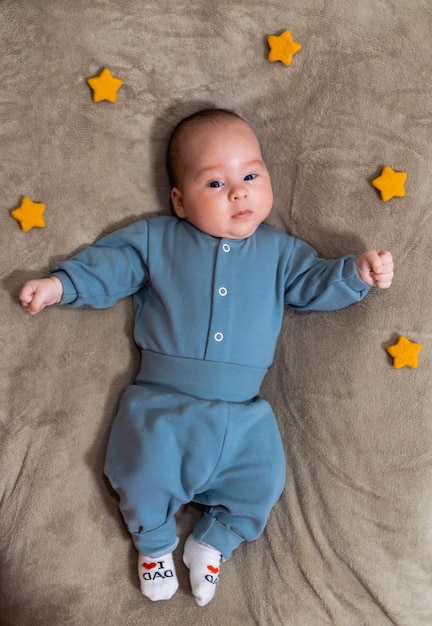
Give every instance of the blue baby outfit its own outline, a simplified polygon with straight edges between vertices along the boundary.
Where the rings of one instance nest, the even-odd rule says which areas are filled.
[[[172,550],[177,544],[174,515],[183,502],[197,501],[209,507],[194,529],[195,538],[218,549],[226,560],[241,541],[256,539],[263,530],[269,514],[284,487],[285,461],[276,421],[268,403],[258,397],[260,385],[272,361],[285,305],[300,310],[335,310],[361,300],[370,289],[359,277],[352,255],[331,261],[320,259],[310,245],[263,224],[251,237],[241,240],[217,239],[174,217],[159,217],[137,222],[107,236],[52,270],[63,283],[62,304],[109,307],[123,297],[133,295],[135,318],[135,339],[142,352],[141,367],[134,385],[128,387],[121,400],[108,445],[105,472],[120,496],[120,507],[138,550],[154,558]]]

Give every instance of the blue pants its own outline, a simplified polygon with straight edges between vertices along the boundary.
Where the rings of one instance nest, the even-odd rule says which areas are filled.
[[[206,505],[206,511],[192,530],[196,539],[217,549],[226,561],[242,541],[252,541],[262,533],[271,510],[281,494],[285,481],[285,459],[280,435],[274,415],[268,403],[262,399],[241,403],[202,400],[154,386],[133,385],[127,388],[121,400],[108,445],[105,472],[120,497],[120,508],[138,551],[155,558],[173,550],[178,543],[174,515],[182,504],[192,501]]]

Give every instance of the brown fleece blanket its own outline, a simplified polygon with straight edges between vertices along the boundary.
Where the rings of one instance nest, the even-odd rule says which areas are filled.
[[[296,0],[286,1],[58,0],[0,0],[1,279],[0,480],[0,623],[4,626],[234,625],[285,626],[419,626],[432,624],[432,271],[431,167],[432,159],[432,4],[427,0]],[[174,122],[203,106],[231,107],[251,122],[261,140],[274,185],[275,206],[268,222],[309,242],[328,258],[377,246],[390,249],[395,256],[396,276],[391,290],[370,293],[362,303],[334,313],[286,314],[275,360],[261,390],[276,412],[286,451],[288,475],[286,488],[261,539],[240,547],[224,566],[214,602],[201,609],[193,600],[179,550],[176,556],[181,588],[170,602],[152,603],[140,594],[136,570],[136,556],[117,506],[117,498],[102,475],[107,437],[122,390],[134,378],[139,356],[132,340],[132,313],[130,299],[104,311],[54,307],[33,318],[20,308],[17,295],[24,280],[47,274],[51,265],[110,231],[143,216],[169,212],[169,191],[163,162],[166,141]],[[385,165],[407,173],[406,195],[384,202],[371,184]],[[86,80],[106,67],[124,82],[115,101],[95,103]],[[268,60],[267,35],[278,35],[288,28],[301,47],[290,66]],[[423,345],[416,368],[395,369],[386,349],[402,335]],[[45,205],[45,227],[23,232],[11,214],[25,196]],[[200,511],[188,504],[178,514],[179,534],[183,543]]]

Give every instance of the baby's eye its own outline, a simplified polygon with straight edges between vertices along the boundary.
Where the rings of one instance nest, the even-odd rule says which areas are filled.
[[[212,181],[209,183],[209,187],[214,188],[218,188],[222,186],[222,182],[220,181]]]
[[[249,174],[244,177],[245,182],[246,181],[250,181],[255,179],[256,178],[256,174]]]

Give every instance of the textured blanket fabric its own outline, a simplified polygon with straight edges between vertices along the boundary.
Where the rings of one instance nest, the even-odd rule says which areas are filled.
[[[1,303],[0,452],[0,623],[4,626],[87,626],[211,624],[282,626],[419,626],[432,624],[432,253],[432,50],[432,4],[427,0],[180,1],[161,0],[0,0],[0,206]],[[131,339],[132,311],[129,299],[104,312],[54,307],[32,318],[18,304],[19,287],[26,279],[47,274],[51,265],[110,231],[143,216],[170,212],[164,161],[165,142],[174,123],[187,114],[207,105],[234,108],[256,127],[274,183],[275,204],[269,223],[311,242],[323,256],[332,257],[377,246],[393,250],[397,275],[390,291],[370,293],[362,303],[336,313],[286,314],[274,363],[261,390],[277,414],[287,456],[288,484],[261,539],[241,547],[222,568],[220,586],[212,603],[202,609],[194,603],[180,551],[175,555],[181,588],[170,602],[152,603],[140,594],[136,571],[136,556],[102,469],[106,443],[120,394],[135,375],[139,357]],[[385,165],[407,173],[406,195],[384,202],[371,184]],[[267,36],[289,30],[302,47],[290,66],[268,61]],[[403,335],[423,345],[417,369],[395,369],[386,348]],[[45,205],[46,227],[23,232],[10,214],[25,196]],[[106,67],[123,82],[115,103],[94,101],[87,81]],[[177,515],[181,546],[200,512],[189,504]]]

